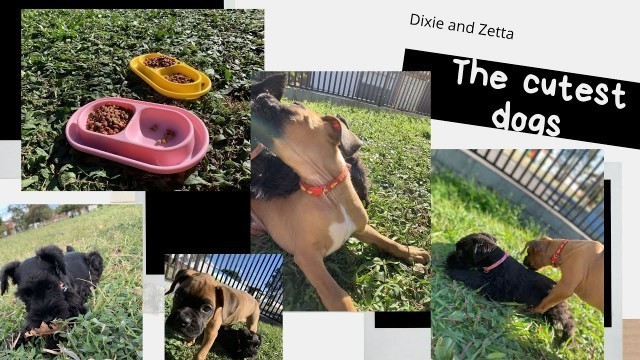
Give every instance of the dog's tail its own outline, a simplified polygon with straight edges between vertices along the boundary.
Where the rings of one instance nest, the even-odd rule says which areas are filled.
[[[564,301],[549,309],[546,313],[544,313],[545,318],[553,324],[555,325],[557,324],[562,327],[562,335],[559,342],[565,342],[572,338],[576,330],[576,323],[569,310],[568,303]]]

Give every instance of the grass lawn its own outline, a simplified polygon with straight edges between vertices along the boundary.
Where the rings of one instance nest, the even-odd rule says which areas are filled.
[[[558,345],[553,329],[541,319],[530,316],[517,305],[496,303],[488,300],[449,278],[443,268],[447,254],[455,248],[454,243],[466,234],[483,231],[490,233],[497,238],[499,246],[521,262],[524,256],[521,252],[526,241],[534,239],[544,234],[544,228],[530,220],[524,220],[520,209],[495,193],[474,183],[465,181],[445,173],[435,173],[432,178],[433,204],[433,290],[432,325],[435,360],[469,359],[604,359],[604,331],[602,314],[573,295],[569,300],[570,310],[578,325],[576,335],[567,345]],[[545,268],[543,273],[557,281],[561,274],[557,269]]]
[[[258,325],[258,333],[261,336],[262,342],[255,360],[273,360],[282,359],[282,326],[276,325],[262,321],[262,318]],[[176,336],[167,329],[165,343],[165,358],[169,360],[173,359],[178,360],[193,358],[199,348],[198,343],[188,347],[184,344],[184,340]],[[217,360],[231,359],[222,348],[214,344],[206,359]],[[173,296],[165,296],[165,319],[169,316],[172,304]],[[245,326],[241,323],[233,326],[236,329]]]
[[[228,190],[247,189],[250,180],[249,153],[249,86],[252,72],[264,68],[264,10],[23,10],[21,17],[21,62],[22,190]],[[198,165],[186,172],[170,175],[155,175],[75,150],[68,144],[64,132],[65,123],[78,108],[96,99],[113,96],[122,97],[182,107],[195,113],[208,126],[210,145],[205,157]],[[212,82],[211,92],[193,101],[174,100],[160,95],[129,69],[129,61],[136,56],[152,52],[159,52],[174,56],[208,75]]]
[[[431,246],[430,233],[430,119],[419,116],[411,116],[380,110],[369,110],[322,103],[303,102],[304,106],[323,114],[340,114],[346,118],[351,130],[365,142],[359,153],[368,169],[371,203],[367,209],[370,224],[382,234],[403,244],[418,246],[429,250]],[[329,271],[336,280],[352,297],[359,311],[420,311],[428,309],[431,297],[430,264],[424,266],[398,260],[372,246],[360,242],[352,238],[339,250],[324,259]],[[283,275],[285,288],[284,307],[285,311],[312,310],[325,310],[313,288],[293,261],[293,257],[286,253],[283,264]],[[252,238],[252,252],[267,253],[283,253],[275,243],[266,236]]]
[[[78,251],[99,250],[104,260],[104,273],[94,293],[87,301],[88,313],[74,320],[75,326],[63,336],[67,338],[62,341],[61,345],[83,359],[139,359],[142,355],[142,207],[138,205],[106,205],[95,211],[1,239],[2,247],[0,262],[1,266],[13,260],[22,260],[35,255],[35,251],[44,245],[55,244],[64,250],[67,245],[71,245]],[[16,336],[22,327],[25,312],[23,303],[14,296],[16,286],[11,285],[8,293],[0,298],[0,315],[4,319],[0,324],[0,359],[23,359],[43,358],[41,351],[44,342],[39,339],[14,351],[6,349],[6,341]]]

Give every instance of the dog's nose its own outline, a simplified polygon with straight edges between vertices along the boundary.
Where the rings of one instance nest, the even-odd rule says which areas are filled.
[[[191,319],[184,316],[180,316],[178,320],[178,324],[182,327],[186,327],[187,326],[191,323]]]

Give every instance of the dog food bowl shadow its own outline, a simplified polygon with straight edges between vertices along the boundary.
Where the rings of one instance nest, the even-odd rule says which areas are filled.
[[[177,107],[121,98],[104,98],[92,102],[78,109],[67,122],[66,135],[71,146],[78,150],[98,156],[153,173],[168,174],[184,171],[196,165],[205,156],[209,141],[208,131],[202,121],[189,111]],[[114,135],[106,135],[86,129],[88,117],[91,112],[104,105],[116,105],[132,110],[133,114],[125,129]]]
[[[138,56],[130,61],[130,68],[141,78],[161,94],[171,98],[185,100],[191,100],[199,98],[211,90],[211,80],[203,73],[172,57],[164,55],[160,53],[151,53]],[[153,68],[146,65],[145,60],[160,56],[164,56],[175,60],[175,63],[167,67]],[[165,76],[169,76],[181,73],[194,81],[190,83],[179,83],[168,80]]]

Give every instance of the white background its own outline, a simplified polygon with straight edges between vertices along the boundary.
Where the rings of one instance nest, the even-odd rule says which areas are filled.
[[[326,0],[314,2],[295,0],[225,1],[239,8],[265,8],[265,70],[401,70],[404,50],[408,48],[631,81],[640,82],[640,22],[636,19],[640,11],[639,2],[543,1],[527,3],[500,1],[483,2],[471,1],[348,1]],[[622,267],[622,286],[622,319],[640,319],[640,289],[637,285],[640,263],[637,259],[640,248],[640,240],[636,226],[638,215],[637,208],[640,198],[640,151],[621,148],[456,124],[434,120],[432,124],[432,148],[604,148],[606,161],[622,163],[622,204],[620,257],[611,259]],[[364,314],[285,313],[285,359],[363,359]],[[19,142],[0,142],[0,149],[5,156],[0,157],[0,203],[100,203],[133,201],[133,194],[77,193],[36,193],[20,194],[20,172]],[[485,23],[513,30],[515,35],[512,41],[413,26],[408,26],[411,12],[448,21]],[[145,304],[144,357],[150,359],[161,359],[163,355],[163,333],[160,303]],[[616,119],[602,119],[602,126],[616,127]],[[143,196],[137,195],[135,201],[140,202]]]

